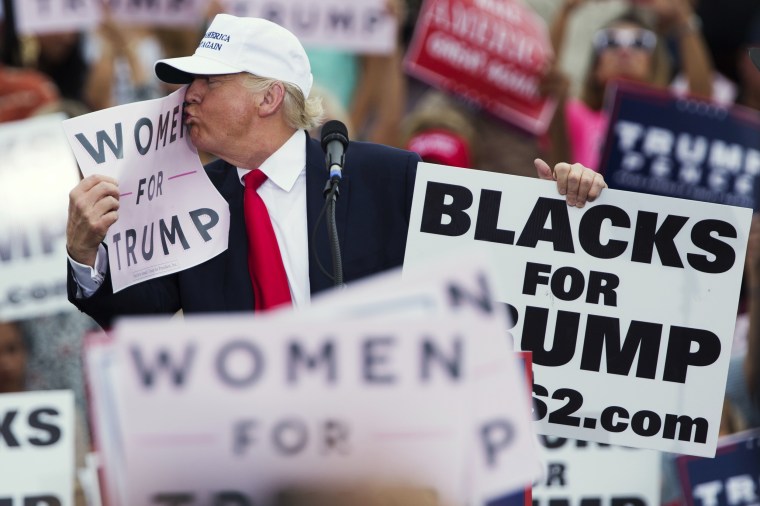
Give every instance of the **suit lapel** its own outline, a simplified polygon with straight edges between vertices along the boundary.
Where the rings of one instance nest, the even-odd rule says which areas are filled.
[[[313,294],[333,286],[333,281],[320,271],[314,256],[316,254],[327,271],[331,274],[333,269],[327,233],[326,220],[326,214],[319,223],[319,227],[314,233],[314,228],[325,201],[323,194],[328,174],[325,165],[325,156],[318,141],[310,138],[307,133],[306,140],[306,198],[309,251],[309,266],[310,290]],[[350,195],[349,190],[350,186],[348,177],[344,175],[339,187],[340,195],[337,201],[336,216],[340,247],[345,256],[347,213]]]

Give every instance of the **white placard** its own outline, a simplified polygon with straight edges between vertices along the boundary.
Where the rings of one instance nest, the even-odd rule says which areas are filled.
[[[499,325],[513,326],[504,306],[494,301],[493,272],[489,256],[472,248],[464,254],[469,261],[462,262],[460,256],[449,256],[431,261],[409,275],[404,283],[399,283],[399,271],[390,271],[352,284],[349,290],[334,290],[323,293],[312,301],[308,315],[321,321],[342,321],[353,319],[390,317],[397,321],[404,318],[422,318],[433,320],[452,314],[463,314],[482,319],[495,319]],[[498,466],[488,465],[485,459],[474,458],[471,470],[474,504],[484,504],[509,489],[514,489],[539,475],[535,451],[535,443],[530,426],[530,407],[521,393],[529,390],[518,367],[503,372],[510,387],[488,393],[486,389],[478,389],[482,407],[495,410],[510,418],[517,430],[510,455],[511,461],[504,461]],[[514,347],[510,335],[505,333],[495,337],[493,344],[496,349],[513,351]],[[474,425],[482,414],[472,412]]]
[[[203,23],[205,11],[209,2],[200,0],[106,0],[109,5],[114,19],[122,23],[155,26],[183,26],[196,28]]]
[[[751,213],[746,209],[610,190],[582,209],[568,207],[552,182],[422,163],[418,168],[404,270],[411,272],[439,254],[476,243],[496,259],[496,298],[513,306],[518,319],[512,333],[519,348],[533,352],[534,390],[539,433],[703,456],[714,456]]]
[[[61,126],[64,115],[54,114],[21,121],[0,124],[0,150],[3,154],[3,162],[0,166],[0,321],[30,318],[71,308],[66,295],[65,246],[66,215],[68,207],[68,191],[79,181],[79,173]]]
[[[389,54],[396,48],[397,34],[397,21],[388,11],[387,0],[327,0],[316,2],[309,0],[221,0],[226,12],[237,16],[258,17],[270,20],[286,28],[295,34],[305,47],[327,47],[361,53]]]
[[[0,502],[11,504],[45,504],[67,506],[73,505],[74,461],[74,397],[72,391],[46,391],[0,395],[0,447]]]
[[[18,34],[27,35],[41,34],[57,32],[73,32],[93,30],[99,22],[101,17],[99,0],[15,0],[14,9]]]
[[[642,450],[550,437],[543,437],[546,468],[544,479],[532,489],[533,505],[538,506],[547,506],[564,501],[563,504],[578,505],[584,501],[613,506],[660,506],[661,455],[653,450]]]
[[[109,229],[105,242],[108,248],[110,270],[115,292],[139,282],[180,271],[199,264],[227,249],[229,226],[229,206],[210,181],[185,130],[183,122],[183,100],[185,92],[183,88],[164,98],[119,106],[64,121],[64,130],[84,175],[101,174],[113,177],[119,182],[120,197],[119,220]]]
[[[190,493],[196,500],[211,501],[222,490],[241,494],[254,504],[266,504],[266,498],[292,483],[323,485],[346,480],[372,479],[435,487],[443,500],[461,503],[467,498],[465,466],[473,443],[482,457],[494,461],[507,452],[515,429],[508,420],[485,416],[478,427],[470,427],[470,411],[484,409],[468,384],[499,376],[515,364],[484,341],[500,329],[481,320],[450,319],[431,324],[417,321],[394,325],[377,321],[347,322],[337,330],[333,325],[287,324],[283,321],[255,325],[251,316],[223,316],[172,321],[126,320],[116,326],[116,360],[120,363],[115,394],[125,415],[119,420],[126,465],[125,504],[144,504],[157,493]]]

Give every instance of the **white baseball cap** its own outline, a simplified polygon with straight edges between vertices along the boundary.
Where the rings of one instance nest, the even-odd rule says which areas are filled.
[[[312,86],[313,78],[308,58],[304,49],[297,37],[286,29],[265,19],[233,16],[228,14],[218,14],[212,22],[195,52],[192,56],[165,59],[157,61],[154,67],[155,74],[162,81],[173,84],[186,84],[192,82],[195,75],[214,75],[247,72],[260,77],[275,79],[293,84],[300,89],[304,97],[308,97]]]

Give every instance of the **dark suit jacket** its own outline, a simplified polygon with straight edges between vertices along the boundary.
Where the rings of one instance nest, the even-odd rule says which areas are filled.
[[[103,327],[110,327],[115,316],[140,314],[173,313],[181,308],[184,312],[251,311],[255,305],[248,271],[247,256],[248,249],[243,211],[243,189],[234,166],[220,160],[205,166],[210,179],[229,204],[231,214],[228,250],[201,264],[178,273],[146,281],[113,294],[110,273],[96,293],[86,299],[76,299],[76,285],[69,267],[68,295],[71,302],[92,317]],[[346,152],[345,169],[336,208],[336,218],[343,262],[344,278],[346,282],[401,265],[403,261],[418,157],[413,153],[370,143],[351,142]],[[327,178],[324,155],[319,143],[307,136],[306,153],[307,218],[309,238],[309,265],[310,289],[313,294],[331,287],[333,282],[319,270],[312,254],[317,254],[329,273],[333,270],[324,218],[314,236],[312,232],[324,202],[323,191]]]

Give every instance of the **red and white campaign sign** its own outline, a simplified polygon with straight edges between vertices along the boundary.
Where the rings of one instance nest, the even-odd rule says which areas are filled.
[[[520,0],[428,0],[423,7],[405,63],[406,71],[411,75],[442,89],[463,96],[503,119],[534,134],[544,134],[554,111],[555,103],[541,96],[539,92],[540,80],[553,53],[546,26],[542,19]]]

